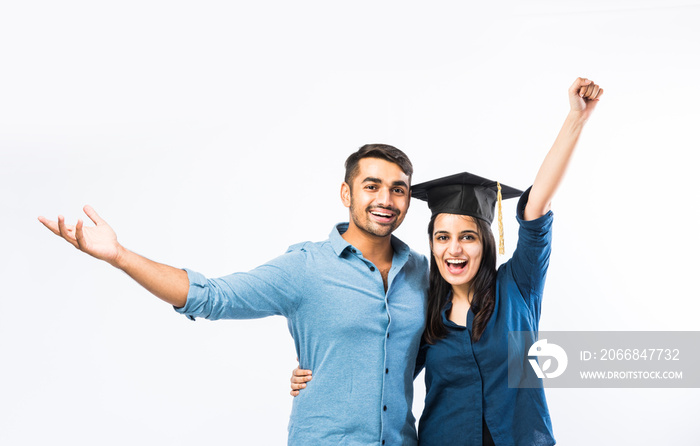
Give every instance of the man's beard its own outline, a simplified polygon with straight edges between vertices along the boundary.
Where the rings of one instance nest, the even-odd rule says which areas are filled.
[[[362,231],[371,235],[379,237],[385,237],[391,235],[394,230],[398,227],[401,221],[400,218],[401,215],[399,210],[393,207],[377,206],[369,206],[363,210],[362,214],[357,214],[357,208],[351,201],[350,212],[355,226]],[[394,217],[392,222],[388,224],[381,224],[372,220],[369,213],[373,210],[383,210],[394,212]]]

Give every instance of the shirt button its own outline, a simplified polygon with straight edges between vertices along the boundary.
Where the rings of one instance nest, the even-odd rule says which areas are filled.
[[[389,338],[389,333],[387,333],[386,337]]]
[[[383,409],[385,412],[387,410],[387,406],[384,406]]]
[[[388,374],[389,371],[387,367],[385,370],[386,375],[387,374]]]
[[[352,253],[356,253],[356,249],[352,248],[351,251]]]
[[[374,266],[370,266],[369,270],[373,272],[374,270],[375,272],[375,267]]]
[[[386,444],[385,443],[385,440],[382,440],[382,445]]]

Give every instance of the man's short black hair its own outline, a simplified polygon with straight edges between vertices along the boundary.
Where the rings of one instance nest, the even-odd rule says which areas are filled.
[[[409,184],[413,171],[413,167],[411,162],[405,153],[393,146],[384,144],[366,144],[348,157],[345,163],[345,177],[344,181],[352,188],[352,182],[358,173],[360,160],[366,158],[375,158],[382,159],[395,164],[399,166],[404,173],[409,177]]]

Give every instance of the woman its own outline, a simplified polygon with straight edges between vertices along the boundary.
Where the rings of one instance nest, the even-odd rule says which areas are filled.
[[[537,337],[542,295],[550,251],[552,217],[551,200],[563,176],[584,125],[604,91],[590,80],[578,78],[569,89],[570,113],[540,169],[531,188],[523,193],[518,204],[517,217],[520,227],[518,243],[512,258],[497,269],[495,241],[490,227],[498,194],[508,198],[520,195],[520,191],[471,174],[460,174],[412,186],[412,197],[427,200],[432,213],[428,231],[430,236],[431,262],[427,323],[417,363],[416,374],[425,366],[426,396],[425,407],[419,423],[419,440],[421,445],[555,445],[543,388],[508,385],[508,337],[511,332],[531,332],[530,342]],[[301,389],[310,371],[296,370],[292,380],[292,390]]]

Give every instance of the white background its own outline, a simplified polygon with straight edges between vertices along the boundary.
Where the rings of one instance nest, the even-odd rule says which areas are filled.
[[[699,294],[691,284],[698,265],[696,180],[700,91],[700,5],[692,0],[603,1],[379,2],[69,1],[26,1],[0,6],[0,285],[0,445],[284,444],[291,403],[287,379],[296,363],[293,343],[282,317],[250,321],[190,322],[116,270],[81,253],[46,230],[35,218],[63,214],[73,224],[88,202],[114,227],[123,245],[156,260],[215,276],[249,269],[280,254],[293,242],[325,239],[333,224],[348,217],[338,198],[346,155],[368,142],[386,142],[404,150],[415,163],[414,183],[465,170],[523,189],[531,183],[568,110],[566,90],[577,76],[590,77],[606,91],[582,138],[567,177],[555,200],[555,239],[541,321],[541,330],[698,330]],[[547,393],[556,438],[561,445],[697,445],[697,389],[549,389]],[[417,201],[396,235],[427,255],[427,207]],[[517,242],[513,203],[505,204],[507,258]],[[420,415],[424,390],[421,377],[416,382],[415,414]]]

